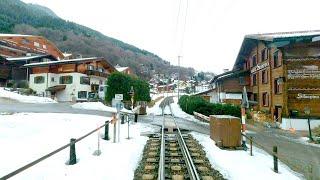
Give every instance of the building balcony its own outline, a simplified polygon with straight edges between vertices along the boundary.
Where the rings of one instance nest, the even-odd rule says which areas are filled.
[[[96,76],[103,77],[107,78],[108,76],[108,74],[104,72],[100,72],[96,70],[86,70],[86,74],[89,76]]]

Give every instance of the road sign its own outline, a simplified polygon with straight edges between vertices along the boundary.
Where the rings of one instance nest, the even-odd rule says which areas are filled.
[[[123,94],[115,94],[115,100],[120,101],[124,100],[123,99]]]

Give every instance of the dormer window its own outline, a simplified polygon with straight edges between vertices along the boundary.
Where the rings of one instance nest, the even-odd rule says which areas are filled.
[[[92,65],[88,65],[87,68],[88,70],[93,71],[94,70],[94,66]]]

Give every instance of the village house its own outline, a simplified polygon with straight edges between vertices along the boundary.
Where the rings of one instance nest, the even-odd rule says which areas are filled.
[[[118,63],[115,67],[118,72],[121,72],[125,74],[132,75],[133,75],[133,72],[131,68],[129,67],[121,67]]]
[[[236,86],[241,85],[242,79],[251,79],[247,89],[249,100],[257,102],[253,105],[253,109],[262,112],[268,116],[266,120],[281,123],[284,128],[293,127],[291,128],[302,129],[307,126],[305,118],[310,115],[304,113],[307,108],[311,109],[310,117],[320,118],[320,110],[319,106],[320,102],[320,72],[319,68],[320,64],[320,31],[302,31],[300,32],[294,32],[274,33],[246,35],[244,39],[240,50],[233,68],[232,72],[247,72],[242,76],[234,76],[238,81],[234,80],[234,83],[239,82]],[[314,127],[320,121],[313,121]]]
[[[103,58],[92,57],[90,58],[72,59],[47,62],[33,63],[27,64],[23,66],[29,68],[31,73],[30,76],[29,87],[34,90],[37,94],[41,94],[45,96],[49,96],[63,102],[68,101],[87,101],[89,97],[96,95],[100,97],[100,98],[104,98],[105,82],[109,74],[117,70],[107,61]]]
[[[249,75],[247,71],[240,71],[234,70],[236,71],[228,71],[222,74],[215,76],[210,82],[212,85],[213,89],[200,94],[206,94],[204,95],[210,96],[210,102],[215,103],[227,103],[237,105],[241,105],[243,87],[249,88],[249,86],[250,80],[248,75]]]
[[[20,81],[28,81],[29,73],[26,68],[22,67],[25,64],[36,62],[55,61],[59,60],[64,58],[64,54],[52,43],[46,39],[40,36],[25,35],[15,34],[0,34],[0,86],[3,86],[7,84],[9,80]]]

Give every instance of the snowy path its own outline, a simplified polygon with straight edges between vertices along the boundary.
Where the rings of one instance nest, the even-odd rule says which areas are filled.
[[[1,146],[0,153],[0,177],[68,143],[71,138],[77,138],[87,133],[111,118],[89,115],[67,114],[33,113],[20,113],[12,115],[0,115],[0,144],[5,144],[5,146]],[[130,127],[130,140],[125,139],[127,136],[127,124],[121,126],[121,143],[113,143],[109,141],[100,140],[100,146],[102,153],[99,157],[91,155],[97,148],[98,133],[93,134],[76,144],[77,157],[79,162],[75,165],[69,166],[64,164],[68,161],[69,150],[68,148],[17,175],[13,179],[83,179],[124,179],[122,180],[132,179],[134,171],[140,159],[140,155],[146,142],[147,137],[140,136],[140,132],[156,130],[153,126],[148,125],[146,126],[138,123]],[[112,127],[110,127],[110,138],[112,138]],[[100,136],[104,133],[102,129]]]

